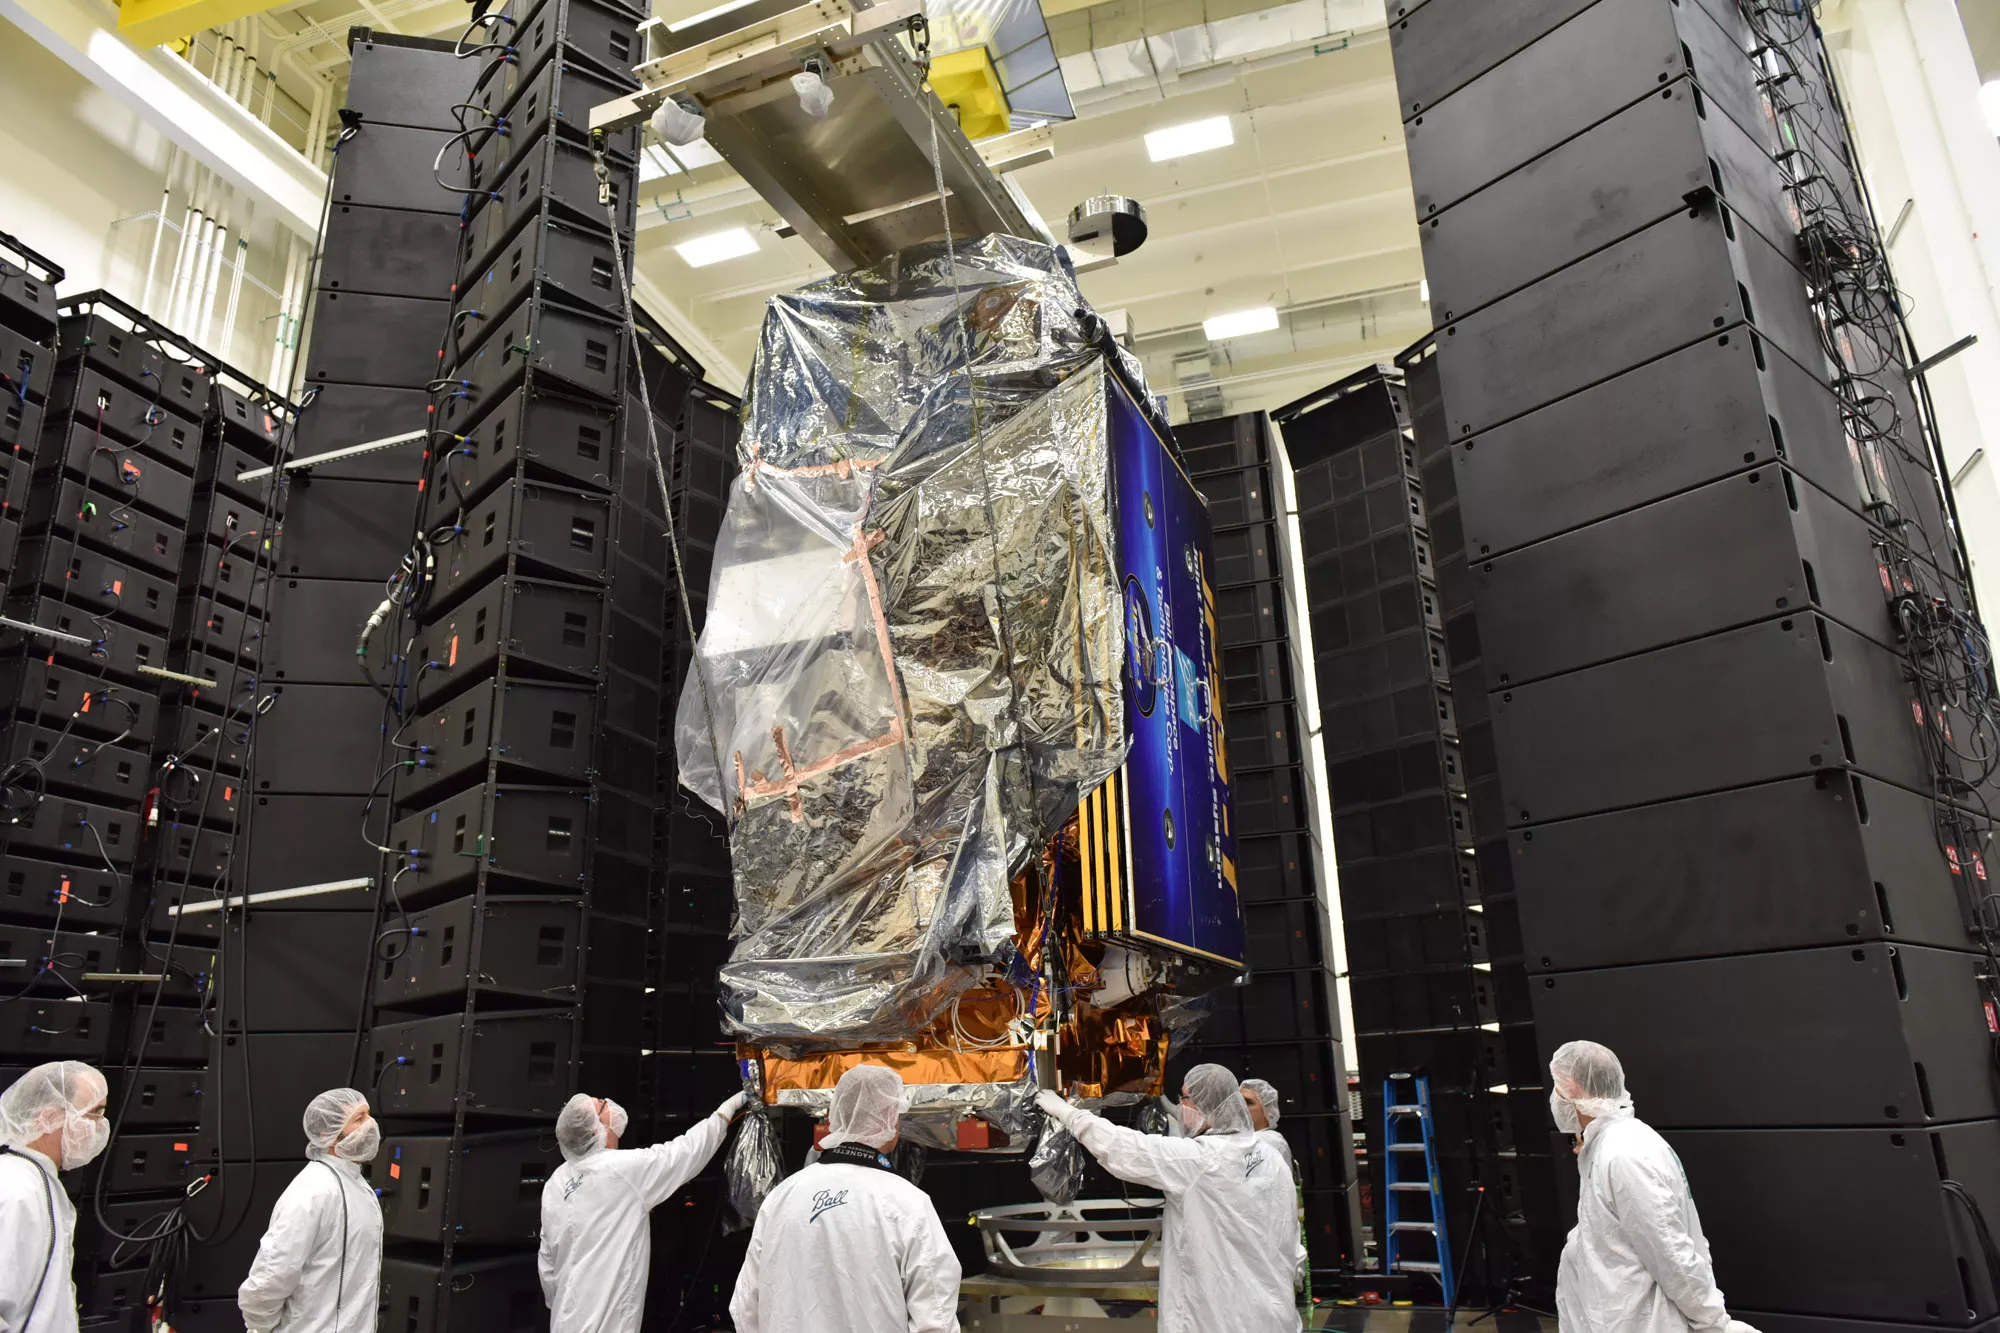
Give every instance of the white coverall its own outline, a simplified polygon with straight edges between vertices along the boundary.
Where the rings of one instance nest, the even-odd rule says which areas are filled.
[[[853,1164],[821,1162],[798,1171],[773,1190],[760,1209],[729,1309],[739,1333],[958,1333],[957,1310],[961,1269],[929,1195],[891,1171]]]
[[[1295,1333],[1302,1325],[1292,1301],[1295,1275],[1303,1261],[1294,1184],[1289,1164],[1253,1132],[1209,1133],[1190,1139],[1172,1139],[1114,1125],[1091,1112],[1078,1109],[1069,1113],[1068,1129],[1108,1172],[1121,1179],[1160,1190],[1165,1200],[1159,1283],[1159,1333]]]
[[[0,1155],[0,1333],[74,1333],[79,1328],[73,1270],[73,1237],[76,1214],[72,1203],[57,1177],[57,1167],[50,1159],[33,1149],[17,1146]],[[51,1205],[55,1216],[53,1237],[50,1228]],[[38,1302],[34,1297],[38,1281],[42,1283]],[[46,1261],[47,1279],[41,1279]]]
[[[1267,1145],[1282,1159],[1287,1175],[1293,1173],[1294,1159],[1288,1142],[1280,1132],[1274,1129],[1255,1130],[1255,1135],[1258,1141]]]
[[[551,1313],[550,1333],[636,1333],[641,1323],[651,1262],[650,1213],[701,1171],[726,1138],[728,1118],[716,1113],[671,1142],[638,1149],[602,1149],[564,1163],[551,1174],[542,1191],[542,1230],[537,1263],[541,1286]]]
[[[376,1325],[383,1231],[380,1203],[357,1162],[321,1155],[309,1161],[279,1197],[249,1273],[238,1292],[238,1304],[249,1333],[372,1333]]]
[[[1567,1239],[1559,1269],[1557,1301],[1561,1333],[1679,1333],[1724,1329],[1729,1323],[1723,1296],[1715,1284],[1709,1248],[1680,1162],[1664,1139],[1625,1108],[1593,1120],[1584,1128],[1577,1224]]]

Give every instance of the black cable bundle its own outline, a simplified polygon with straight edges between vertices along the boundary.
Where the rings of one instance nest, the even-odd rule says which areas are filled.
[[[1751,53],[1784,143],[1779,157],[1800,222],[1800,241],[1824,349],[1838,370],[1833,384],[1873,520],[1881,530],[1876,553],[1903,653],[1929,769],[1937,844],[1963,891],[1968,925],[1987,961],[1982,978],[1990,1027],[2000,1015],[2000,904],[1989,884],[1985,858],[1992,835],[1992,814],[1983,789],[2000,767],[2000,708],[1990,640],[1979,618],[1962,531],[1926,382],[1905,320],[1907,301],[1895,286],[1874,211],[1858,172],[1850,172],[1860,207],[1849,207],[1817,151],[1846,142],[1845,115],[1829,77],[1823,81],[1830,106],[1820,107],[1798,97],[1817,32],[1810,0],[1738,0],[1760,46]],[[1974,1196],[1956,1181],[1945,1180],[1942,1188],[1968,1211],[1995,1290],[2000,1292],[2000,1251]],[[1941,553],[1904,500],[1917,498],[1919,486],[1931,486],[1942,502],[1950,529]],[[1920,416],[1906,421],[1892,389],[1894,375],[1904,375]],[[1991,1047],[1995,1075],[2000,1077],[2000,1028]]]
[[[98,1173],[92,1200],[94,1216],[103,1233],[118,1243],[114,1254],[121,1258],[129,1247],[145,1248],[149,1257],[144,1294],[149,1309],[170,1315],[178,1311],[178,1287],[192,1244],[220,1244],[234,1237],[249,1218],[249,1200],[229,1225],[228,1116],[217,1115],[217,1168],[189,1183],[181,1200],[128,1233],[114,1228],[104,1213],[108,1171]],[[181,915],[175,914],[164,946],[143,946],[159,962],[162,980],[156,984],[144,1019],[133,1027],[139,1038],[122,1065],[124,1090],[102,1158],[108,1162],[123,1129],[168,981],[175,973]],[[281,497],[282,464],[291,452],[297,415],[287,413],[273,473],[257,528],[233,540],[224,555],[239,541],[254,539],[249,587],[276,575],[275,544],[267,538],[275,528]],[[200,748],[241,725],[246,771],[254,763],[255,719],[268,709],[274,696],[252,690],[249,698],[236,703],[219,726],[186,752],[166,758],[159,773],[162,787]],[[212,1016],[223,1009],[226,984],[240,972],[230,969],[227,922],[231,882],[241,843],[233,843],[221,879],[224,927],[201,1006],[205,1032],[217,1035]],[[188,1203],[212,1185],[216,1189],[215,1224],[204,1233],[187,1216]],[[191,826],[198,843],[207,822],[215,783],[198,783],[200,797]],[[246,1128],[255,1142],[254,1102],[247,1042],[242,1047]],[[227,1048],[216,1048],[214,1106],[226,1106]],[[192,886],[192,862],[174,886],[163,878],[158,889],[184,903]],[[252,618],[240,615],[232,657],[240,662]],[[247,931],[239,943],[239,954],[247,954]],[[215,599],[211,592],[208,609],[213,612]]]
[[[420,512],[412,544],[384,585],[384,598],[361,627],[356,646],[356,662],[364,678],[381,695],[385,756],[363,808],[360,836],[379,858],[371,960],[391,963],[406,952],[413,929],[397,888],[403,875],[417,868],[417,858],[388,844],[388,826],[379,840],[368,825],[378,801],[393,813],[397,775],[428,765],[431,747],[404,741],[405,731],[418,718],[417,689],[426,671],[445,664],[426,660],[409,676],[409,656],[415,642],[415,618],[431,594],[440,549],[463,537],[464,490],[450,468],[450,457],[471,455],[465,441],[440,425],[446,403],[469,397],[470,382],[447,376],[426,384],[428,430],[424,454],[426,468],[438,458],[461,506],[451,522],[426,530]],[[518,61],[510,40],[515,19],[506,13],[489,13],[487,0],[478,1],[452,52],[460,60],[499,51],[473,86],[474,96],[499,69]],[[488,190],[453,186],[440,176],[446,152],[459,145],[469,176],[475,167],[476,138],[483,129],[504,135],[506,123],[468,100],[449,108],[461,130],[441,145],[432,167],[441,188],[464,196],[460,211],[461,230],[468,224],[476,199],[489,196]],[[349,1082],[359,1087],[376,969],[371,963],[362,973],[360,1006],[350,1059]],[[437,365],[446,366],[456,338],[460,318],[453,316],[440,339]],[[387,679],[379,678],[369,664],[370,647],[379,634],[383,638]],[[403,1061],[396,1060],[376,1072],[370,1094],[378,1094],[383,1077]],[[490,29],[494,39],[469,45],[468,40],[482,28]],[[489,125],[467,125],[466,112],[486,116]],[[396,925],[384,922],[388,913],[396,915]]]
[[[1880,530],[1877,557],[1916,701],[1917,721],[1930,772],[1937,843],[1964,892],[1968,925],[1985,954],[1988,1001],[2000,1012],[2000,905],[1988,884],[1986,864],[1994,815],[1983,790],[2000,769],[2000,704],[1990,640],[1980,620],[1954,499],[1924,375],[1904,369],[1917,361],[1905,318],[1907,303],[1894,282],[1865,185],[1844,161],[1836,165],[1853,181],[1858,200],[1846,200],[1829,171],[1833,146],[1846,144],[1845,116],[1829,77],[1822,80],[1829,106],[1804,97],[1818,32],[1809,0],[1739,0],[1759,46],[1751,53],[1781,135],[1780,161],[1800,226],[1800,246],[1825,352],[1838,369],[1833,382],[1872,520]],[[1927,486],[1941,502],[1950,528],[1941,545],[1923,527],[1913,503]],[[1893,388],[1901,375],[1917,406],[1918,420],[1907,420]],[[2000,1073],[2000,1037],[1995,1037],[1994,1062]]]
[[[112,642],[119,628],[106,618],[118,607],[119,595],[113,588],[99,591],[112,602],[109,608],[77,607],[96,632],[88,656],[95,670],[85,695],[42,758],[22,758],[0,771],[0,811],[9,823],[17,823],[46,799],[46,765],[70,737],[83,714],[93,704],[116,705],[126,710],[126,726],[109,740],[87,748],[92,752],[116,747],[126,740],[141,714],[137,704],[119,694],[120,686],[107,681]],[[105,399],[99,396],[93,444],[84,466],[80,494],[86,511],[97,503],[91,479],[100,456],[110,460],[113,479],[121,476],[121,463],[138,448],[107,439],[104,433]],[[25,999],[45,973],[62,982],[80,1000],[83,993],[57,968],[64,958],[80,963],[79,955],[65,954],[60,945],[66,899],[58,904],[46,954],[17,993],[0,998],[0,1004]],[[148,440],[163,419],[159,404],[164,383],[150,370],[142,373],[153,380],[153,396],[143,415]],[[83,515],[73,518],[64,566],[74,568],[80,549]],[[112,861],[97,828],[86,820],[83,826],[90,831],[114,885],[124,878]],[[136,482],[122,497],[115,490],[106,500],[121,515],[139,492]],[[77,587],[67,578],[56,597],[58,607],[70,608]],[[165,360],[170,354],[157,338],[145,339]]]
[[[241,1211],[230,1221],[229,1116],[217,1114],[216,1169],[189,1182],[181,1199],[126,1233],[113,1226],[104,1212],[109,1171],[99,1171],[92,1197],[92,1211],[101,1232],[115,1242],[116,1263],[134,1247],[147,1251],[147,1271],[143,1294],[150,1312],[171,1316],[179,1309],[179,1283],[193,1244],[221,1244],[233,1238],[248,1221],[252,1200],[246,1190]],[[224,733],[239,733],[246,773],[255,763],[256,719],[269,710],[276,697],[253,688],[228,708],[222,723],[182,753],[168,755],[157,772],[161,800],[178,808],[195,807],[190,829],[197,845],[208,824],[215,786],[188,766],[204,745],[219,745]],[[255,527],[237,534],[222,549],[220,559],[231,559],[240,543],[250,543],[249,590],[276,579],[276,526],[284,495],[284,464],[294,448],[298,415],[287,410],[275,447],[274,465]],[[141,943],[161,974],[143,1018],[132,1026],[137,1038],[121,1065],[124,1087],[102,1158],[108,1162],[122,1133],[167,985],[176,972],[182,916],[176,913],[164,944]],[[218,1033],[213,1016],[225,1008],[226,987],[241,971],[248,950],[247,929],[239,936],[236,966],[231,968],[228,924],[232,884],[245,839],[234,840],[219,879],[223,926],[200,1003],[204,1030],[211,1038]],[[240,1042],[246,1131],[255,1140],[254,1096],[248,1044]],[[154,892],[186,904],[192,887],[193,861],[174,882],[163,874]],[[187,1216],[190,1202],[212,1186],[215,1192],[213,1225],[204,1232]],[[228,1048],[217,1046],[211,1105],[227,1106]],[[241,663],[253,617],[239,614],[230,660]],[[209,591],[194,624],[207,623],[219,604],[219,587]],[[339,131],[334,152],[359,131],[351,124]],[[322,230],[331,206],[332,175],[322,201]],[[184,797],[170,795],[177,780],[192,781]]]

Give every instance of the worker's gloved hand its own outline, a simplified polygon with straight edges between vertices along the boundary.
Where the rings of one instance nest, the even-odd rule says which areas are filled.
[[[1037,1093],[1037,1104],[1046,1115],[1065,1128],[1069,1127],[1070,1122],[1076,1111],[1061,1095],[1053,1091],[1044,1089]]]
[[[726,1123],[731,1121],[742,1111],[748,1100],[746,1093],[739,1092],[718,1106],[714,1114],[724,1119]]]

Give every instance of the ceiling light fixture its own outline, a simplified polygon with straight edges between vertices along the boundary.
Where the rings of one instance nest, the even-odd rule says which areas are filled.
[[[2000,80],[1993,80],[1982,85],[1977,94],[1990,133],[2000,136]]]
[[[680,32],[746,6],[754,0],[727,0],[727,2],[683,19],[667,24],[667,32]]]
[[[691,171],[723,161],[719,153],[704,139],[697,139],[688,144],[669,146],[666,150],[683,169]]]
[[[742,226],[675,244],[674,248],[691,268],[699,268],[756,252],[759,247],[753,235]]]
[[[1144,135],[1149,157],[1154,163],[1228,146],[1234,143],[1232,122],[1229,116],[1224,115],[1170,127]]]
[[[657,145],[649,145],[642,152],[639,167],[639,181],[644,183],[682,172],[682,168],[667,152]]]
[[[1430,290],[1427,278],[1420,280],[1420,303],[1428,305],[1430,302]]]
[[[1263,306],[1207,318],[1202,322],[1208,341],[1214,342],[1276,329],[1279,323],[1277,311],[1272,306]]]

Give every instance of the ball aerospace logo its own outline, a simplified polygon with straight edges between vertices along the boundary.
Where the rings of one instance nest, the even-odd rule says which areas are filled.
[[[836,1191],[822,1190],[815,1193],[813,1200],[813,1208],[808,1224],[818,1221],[819,1216],[831,1209],[844,1205],[848,1200],[848,1191],[844,1190]]]

